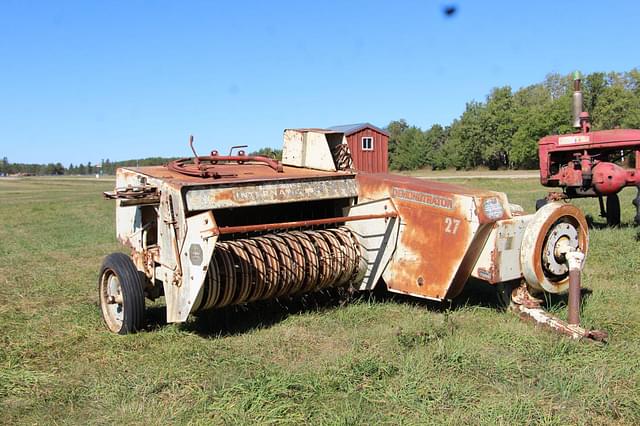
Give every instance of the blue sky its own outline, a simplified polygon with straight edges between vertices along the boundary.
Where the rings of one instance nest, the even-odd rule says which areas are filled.
[[[493,86],[508,85],[517,88],[541,81],[548,72],[626,71],[639,66],[640,2],[541,1],[531,2],[503,1],[300,1],[54,1],[0,0],[0,154],[13,162],[98,162],[104,158],[116,160],[154,156],[188,155],[187,138],[193,132],[200,151],[225,150],[231,145],[249,144],[251,149],[280,146],[284,127],[317,127],[366,121],[382,126],[399,117],[424,128],[436,123],[448,124],[462,112],[468,100],[483,100]],[[446,4],[457,4],[458,12],[449,19],[441,11]]]

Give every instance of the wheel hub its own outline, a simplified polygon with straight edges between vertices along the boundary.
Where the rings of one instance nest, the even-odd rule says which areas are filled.
[[[579,245],[578,232],[573,224],[566,222],[559,222],[553,226],[549,233],[542,253],[543,267],[546,274],[560,278],[564,276],[568,273],[568,268],[565,256],[568,252],[578,249]]]
[[[124,318],[124,313],[122,287],[118,278],[115,274],[111,273],[109,274],[105,274],[102,281],[101,302],[105,320],[109,329],[116,331],[121,328]]]

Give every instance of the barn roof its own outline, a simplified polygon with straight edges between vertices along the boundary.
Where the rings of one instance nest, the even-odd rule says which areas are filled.
[[[348,136],[364,129],[369,128],[374,130],[387,136],[389,136],[388,132],[377,127],[369,123],[357,123],[359,124],[354,124],[340,125],[332,126],[327,129],[331,130],[338,131],[345,134],[345,136]]]
[[[312,128],[298,128],[294,129],[284,129],[287,130],[292,130],[300,132],[309,132],[320,133],[329,134],[338,133],[342,133],[344,132],[338,130],[332,129]]]

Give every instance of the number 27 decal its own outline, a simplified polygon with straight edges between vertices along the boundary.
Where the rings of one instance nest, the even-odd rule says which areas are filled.
[[[445,232],[448,233],[452,234],[456,234],[459,227],[461,221],[458,219],[449,217],[445,217]]]

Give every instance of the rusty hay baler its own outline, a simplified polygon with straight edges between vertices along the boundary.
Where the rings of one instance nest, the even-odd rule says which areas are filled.
[[[226,156],[214,151],[209,155],[183,159],[161,166],[118,169],[116,190],[104,195],[116,200],[117,237],[131,252],[131,257],[118,252],[105,258],[99,277],[99,297],[103,318],[109,330],[123,334],[143,328],[145,300],[165,296],[167,322],[184,322],[193,313],[261,300],[287,297],[334,287],[344,287],[367,292],[383,284],[389,291],[439,301],[456,298],[471,277],[506,288],[511,307],[520,314],[576,338],[603,339],[603,335],[579,327],[580,272],[588,247],[588,230],[584,216],[576,207],[565,203],[550,203],[533,215],[510,203],[504,193],[468,188],[399,175],[359,173],[348,168],[348,151],[342,137],[311,129],[286,130],[282,162],[262,157],[251,157],[241,152]],[[561,293],[570,290],[570,322],[563,322],[544,313],[533,293]]]
[[[545,198],[537,201],[536,209],[550,200],[592,197],[598,197],[601,217],[605,217],[609,226],[617,226],[620,222],[620,204],[618,194],[625,186],[636,186],[639,192],[633,202],[636,208],[635,222],[640,225],[640,129],[620,129],[597,131],[591,131],[589,112],[583,111],[583,102],[580,73],[576,72],[574,78],[573,110],[574,120],[573,126],[578,130],[572,134],[547,136],[539,141],[539,153],[540,177],[542,185],[549,187],[557,187],[562,189],[562,193],[552,192]],[[624,163],[625,159],[629,162],[634,161],[634,169],[624,168],[618,163]],[[606,209],[604,198],[606,196]]]

